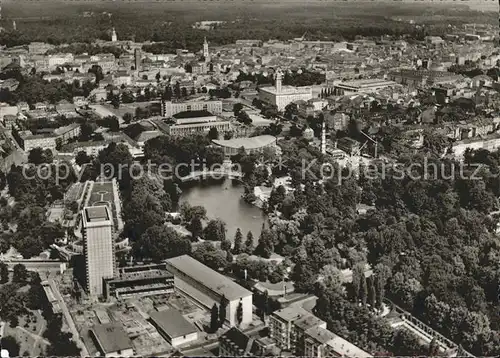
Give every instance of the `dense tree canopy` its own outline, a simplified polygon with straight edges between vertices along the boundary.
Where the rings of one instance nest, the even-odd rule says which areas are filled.
[[[180,237],[174,230],[163,225],[159,225],[148,227],[136,244],[136,251],[140,257],[150,258],[157,262],[173,257],[191,253],[191,244],[189,239]]]

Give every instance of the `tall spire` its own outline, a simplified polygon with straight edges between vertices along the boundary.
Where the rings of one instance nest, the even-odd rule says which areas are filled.
[[[113,42],[117,42],[117,35],[114,27],[113,26],[111,40]]]
[[[208,43],[206,37],[204,37],[203,50],[203,56],[205,60],[205,62],[209,62],[210,58]]]
[[[282,73],[280,69],[278,69],[275,76],[276,83],[275,81],[276,93],[278,94],[282,92]]]
[[[324,119],[322,124],[321,141],[321,152],[322,154],[326,154],[326,127]]]

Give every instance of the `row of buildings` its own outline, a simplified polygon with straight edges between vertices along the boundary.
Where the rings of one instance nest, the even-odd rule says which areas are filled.
[[[236,327],[231,328],[219,338],[219,356],[244,357],[261,356],[271,353],[283,356],[298,356],[319,358],[330,357],[368,358],[374,355],[365,351],[334,333],[326,329],[326,323],[299,305],[292,305],[286,308],[275,311],[269,318],[270,341],[249,336]]]
[[[186,255],[166,260],[164,264],[143,266],[137,268],[131,267],[118,269],[116,264],[115,249],[113,234],[113,223],[109,207],[105,205],[85,207],[82,212],[82,235],[84,243],[84,254],[86,269],[86,289],[92,297],[124,298],[136,295],[146,295],[172,292],[173,287],[196,299],[200,303],[210,309],[214,303],[219,303],[223,296],[228,300],[227,313],[227,320],[231,326],[238,324],[246,325],[252,321],[252,293],[223,275],[210,269],[198,261]],[[239,305],[243,311],[239,323],[236,314]]]
[[[232,328],[219,338],[219,355],[239,357],[261,355],[267,348],[257,339],[251,338],[235,327],[246,327],[253,321],[252,293],[225,276],[209,268],[192,257],[185,255],[165,260],[162,264],[134,266],[117,269],[112,238],[112,225],[108,206],[97,206],[83,208],[84,253],[87,270],[87,289],[90,295],[103,295],[107,298],[125,299],[145,295],[155,295],[161,293],[171,293],[175,290],[190,297],[207,309],[220,302],[223,297],[227,300],[226,322]],[[310,357],[338,356],[363,358],[372,356],[325,328],[327,324],[299,305],[292,305],[275,312],[269,317],[270,337],[278,351]],[[199,339],[198,329],[176,310],[171,308],[166,310],[152,312],[149,319],[164,338],[174,347],[184,346]],[[91,331],[91,335],[104,356],[133,356],[131,341],[121,327],[114,324],[96,325]]]

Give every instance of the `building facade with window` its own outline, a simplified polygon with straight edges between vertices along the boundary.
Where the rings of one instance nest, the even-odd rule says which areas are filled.
[[[215,115],[222,115],[222,101],[202,101],[182,102],[162,101],[161,108],[162,116],[169,118],[181,112],[198,111],[207,111]]]
[[[282,74],[279,70],[276,74],[275,86],[267,87],[263,87],[259,89],[259,97],[262,101],[276,106],[279,111],[283,111],[287,105],[293,102],[301,100],[307,101],[313,98],[312,91],[312,87],[297,87],[282,85]]]
[[[84,242],[84,254],[86,269],[86,287],[90,296],[98,297],[103,295],[104,291],[104,279],[114,277],[116,271],[115,248],[113,237],[113,220],[110,211],[106,205],[100,206],[85,207],[82,211],[82,234]]]
[[[187,255],[184,255],[166,260],[168,270],[174,274],[174,282],[176,290],[180,290],[210,310],[214,304],[220,305],[223,296],[227,300],[226,317],[226,322],[231,326],[235,326],[239,324],[244,326],[252,322],[252,292],[244,288],[225,276],[215,271],[191,257]]]

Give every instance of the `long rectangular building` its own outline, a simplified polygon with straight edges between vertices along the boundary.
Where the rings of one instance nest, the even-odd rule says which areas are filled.
[[[198,134],[208,134],[212,128],[217,129],[218,133],[223,133],[229,131],[231,128],[229,121],[211,121],[209,122],[200,122],[177,124],[173,124],[168,127],[168,134],[172,136],[186,136]]]
[[[171,293],[174,291],[174,276],[166,269],[166,265],[163,263],[161,264],[154,264],[119,268],[117,273],[114,278],[105,279],[105,292],[106,298],[116,297],[117,299]]]
[[[82,231],[84,242],[84,254],[86,266],[86,283],[87,289],[90,295],[95,297],[103,295],[104,279],[114,277],[116,270],[116,266],[113,236],[113,220],[107,205],[99,206],[85,207],[82,212]]]
[[[357,80],[342,82],[335,84],[334,89],[336,95],[347,95],[357,93],[366,93],[375,92],[385,88],[398,86],[397,82],[380,79],[364,79],[360,80]]]
[[[225,276],[215,271],[191,257],[187,255],[184,255],[166,260],[168,270],[174,274],[174,280],[175,288],[182,291],[209,309],[215,304],[220,305],[221,299],[224,296],[227,301],[226,319],[230,326],[235,326],[239,324],[246,325],[252,322],[252,293]],[[238,317],[238,311],[240,306],[241,317]]]
[[[161,108],[162,116],[169,118],[180,112],[199,111],[207,111],[215,115],[222,115],[222,101],[191,101],[182,102],[162,101]]]

